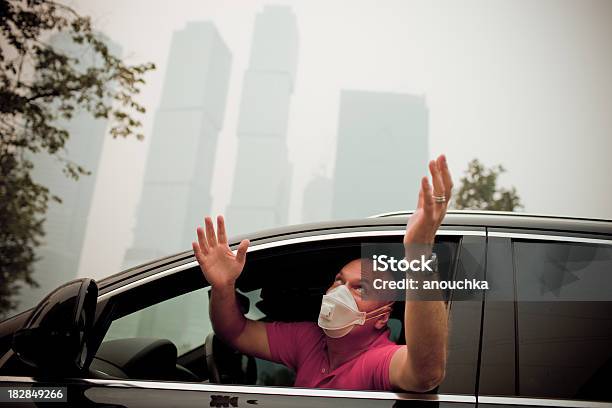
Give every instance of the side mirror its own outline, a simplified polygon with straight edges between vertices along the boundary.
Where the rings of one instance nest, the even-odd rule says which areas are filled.
[[[87,278],[72,281],[61,286],[45,297],[33,311],[23,328],[17,331],[13,337],[13,350],[22,361],[29,365],[38,369],[42,373],[53,375],[71,375],[77,373],[83,369],[89,353],[88,343],[91,336],[97,301],[98,289],[96,282],[92,279]]]

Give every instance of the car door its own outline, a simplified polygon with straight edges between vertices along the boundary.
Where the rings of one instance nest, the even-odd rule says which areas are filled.
[[[543,231],[490,229],[488,238],[487,278],[495,288],[486,294],[483,333],[482,358],[478,400],[480,405],[511,406],[612,406],[612,301],[612,236],[566,233],[562,231]]]
[[[131,281],[99,296],[102,345],[125,339],[148,338],[167,340],[177,348],[177,364],[194,374],[198,378],[167,378],[164,373],[141,369],[131,372],[129,378],[106,378],[112,368],[105,364],[114,361],[99,361],[89,378],[70,380],[68,391],[74,401],[81,403],[133,407],[148,406],[251,406],[323,406],[343,404],[353,406],[421,406],[470,407],[475,405],[475,396],[482,293],[451,294],[450,317],[452,323],[446,379],[435,392],[423,394],[370,391],[352,391],[296,388],[286,381],[292,377],[283,368],[257,360],[257,377],[247,384],[211,383],[206,364],[205,340],[213,329],[208,318],[207,286],[195,261],[147,273],[144,279]],[[366,229],[362,231],[325,231],[312,235],[271,240],[250,247],[247,264],[237,284],[247,316],[254,319],[295,321],[316,319],[323,290],[329,285],[338,269],[350,258],[359,255],[359,246],[365,242],[388,242],[401,243],[403,229],[391,230]],[[466,228],[441,230],[437,240],[446,247],[446,256],[441,260],[457,278],[484,276],[484,229]],[[396,319],[394,331],[396,340],[402,342],[401,319]]]

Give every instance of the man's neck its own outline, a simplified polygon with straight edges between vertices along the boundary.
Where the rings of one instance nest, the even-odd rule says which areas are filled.
[[[354,327],[352,331],[344,337],[336,338],[326,337],[327,350],[330,367],[330,371],[361,354],[369,348],[373,342],[386,333],[386,330],[379,330],[372,328],[358,327]]]

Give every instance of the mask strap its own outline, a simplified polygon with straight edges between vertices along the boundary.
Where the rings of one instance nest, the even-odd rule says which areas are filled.
[[[367,313],[368,314],[375,313],[380,310],[386,308],[390,307],[393,303],[394,302],[389,302],[389,303],[382,306]],[[367,317],[366,317],[365,321],[378,317],[379,317],[391,311],[389,310],[388,310],[373,316]]]

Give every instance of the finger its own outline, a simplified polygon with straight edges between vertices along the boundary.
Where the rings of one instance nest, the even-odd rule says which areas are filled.
[[[428,217],[431,217],[433,213],[434,201],[432,194],[432,190],[427,177],[423,177],[421,182],[421,186],[423,193],[423,209],[425,213]]]
[[[245,239],[246,240],[242,240],[237,249],[236,258],[237,262],[241,265],[245,263],[246,259],[246,255],[249,244],[249,240]]]
[[[423,208],[424,201],[423,196],[424,198],[423,190],[421,187],[419,190],[418,202],[417,209],[419,209]]]
[[[202,255],[200,247],[198,243],[194,242],[192,242],[192,246],[196,260],[199,262],[197,263],[201,263],[202,257]]]
[[[429,163],[429,169],[431,174],[433,186],[433,195],[438,196],[445,196],[445,191],[443,182],[439,168],[437,162],[432,159]]]
[[[224,221],[223,215],[219,215],[217,218],[217,226],[218,242],[221,244],[227,244],[227,239],[225,226]]]
[[[207,255],[209,251],[208,245],[207,244],[205,235],[204,231],[202,227],[198,227],[197,229],[198,243],[202,254]]]
[[[438,159],[438,166],[440,170],[444,186],[445,194],[447,198],[447,203],[452,196],[452,192],[453,184],[452,179],[448,165],[447,160],[445,155],[441,155]]]
[[[207,241],[209,247],[215,247],[217,244],[216,234],[215,233],[211,217],[206,216],[208,217],[205,217],[206,237],[206,241]]]

